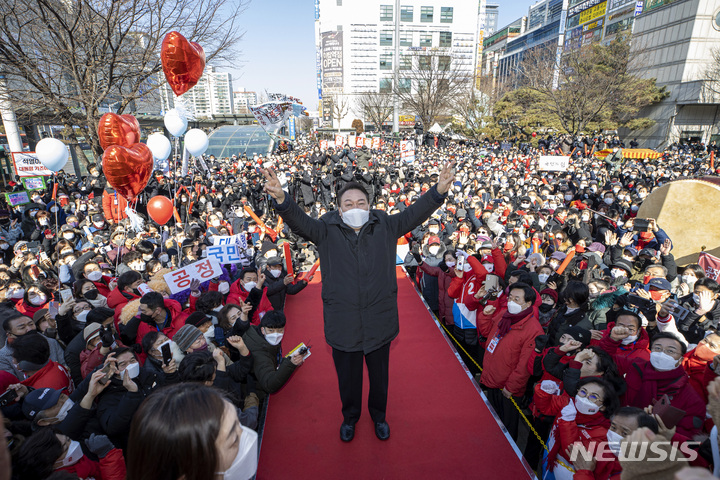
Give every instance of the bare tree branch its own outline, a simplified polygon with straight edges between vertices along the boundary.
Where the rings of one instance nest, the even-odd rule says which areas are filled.
[[[371,122],[375,127],[377,131],[381,131],[383,124],[393,115],[393,100],[392,95],[383,93],[373,92],[364,92],[355,95],[355,105],[358,114]]]

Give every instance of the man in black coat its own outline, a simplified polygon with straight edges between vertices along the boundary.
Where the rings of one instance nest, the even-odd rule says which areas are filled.
[[[274,170],[262,171],[266,178],[265,191],[277,202],[276,209],[292,231],[313,242],[318,249],[323,277],[322,287],[323,311],[326,342],[333,348],[333,357],[337,373],[344,420],[339,434],[344,442],[354,438],[354,427],[360,416],[362,400],[363,358],[367,364],[370,384],[368,406],[378,438],[385,440],[389,438],[389,427],[385,419],[388,388],[388,372],[390,343],[399,333],[397,301],[397,284],[395,267],[397,239],[422,223],[442,204],[454,178],[451,164],[447,164],[440,175],[438,183],[400,214],[389,215],[379,210],[370,210],[369,193],[358,183],[350,182],[338,192],[338,210],[331,211],[316,220],[308,216],[284,192]]]

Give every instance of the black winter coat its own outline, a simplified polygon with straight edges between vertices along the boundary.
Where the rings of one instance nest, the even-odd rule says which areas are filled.
[[[310,219],[286,194],[284,203],[275,207],[293,231],[315,244],[318,248],[322,278],[322,292],[325,335],[327,343],[334,348],[346,352],[362,351],[366,354],[382,347],[394,339],[399,333],[397,302],[397,284],[395,268],[397,239],[422,223],[443,203],[444,199],[434,186],[415,203],[399,214],[389,215],[383,211],[371,210],[368,221],[358,233],[344,223],[337,210],[329,212],[317,220]]]

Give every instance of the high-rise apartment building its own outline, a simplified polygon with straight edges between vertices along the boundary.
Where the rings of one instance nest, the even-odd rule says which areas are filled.
[[[235,113],[250,113],[249,107],[257,105],[258,101],[256,92],[247,91],[243,88],[241,88],[237,91],[233,92],[233,98]]]
[[[207,65],[198,83],[181,97],[187,109],[193,113],[196,118],[205,118],[217,115],[230,115],[234,114],[232,75],[226,72],[218,72],[214,66]],[[167,84],[163,82],[161,97],[166,111],[174,107],[174,94]]]
[[[451,63],[451,68],[473,75],[477,69],[485,26],[485,0],[400,0],[398,10],[395,0],[315,0],[317,64],[317,87],[325,126],[330,126],[331,122],[329,99],[341,97],[348,103],[348,113],[340,123],[342,128],[348,128],[353,119],[360,116],[353,109],[354,95],[364,92],[391,92],[396,62],[399,69],[399,87],[417,88],[409,78],[403,78],[403,72],[417,67],[411,62],[418,62],[421,56],[432,56]],[[396,22],[399,22],[399,34],[396,36]],[[396,59],[396,46],[400,57]],[[413,112],[399,112],[404,115]]]

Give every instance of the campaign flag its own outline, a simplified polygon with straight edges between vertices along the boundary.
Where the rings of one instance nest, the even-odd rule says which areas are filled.
[[[402,140],[400,147],[401,155],[401,159],[406,163],[411,163],[415,161],[415,146],[414,141],[410,140]]]
[[[335,146],[341,148],[342,148],[346,141],[344,136],[339,134],[336,134],[335,137]]]
[[[699,255],[698,265],[703,269],[707,277],[717,281],[720,279],[720,258],[714,256],[704,252],[701,252]]]

